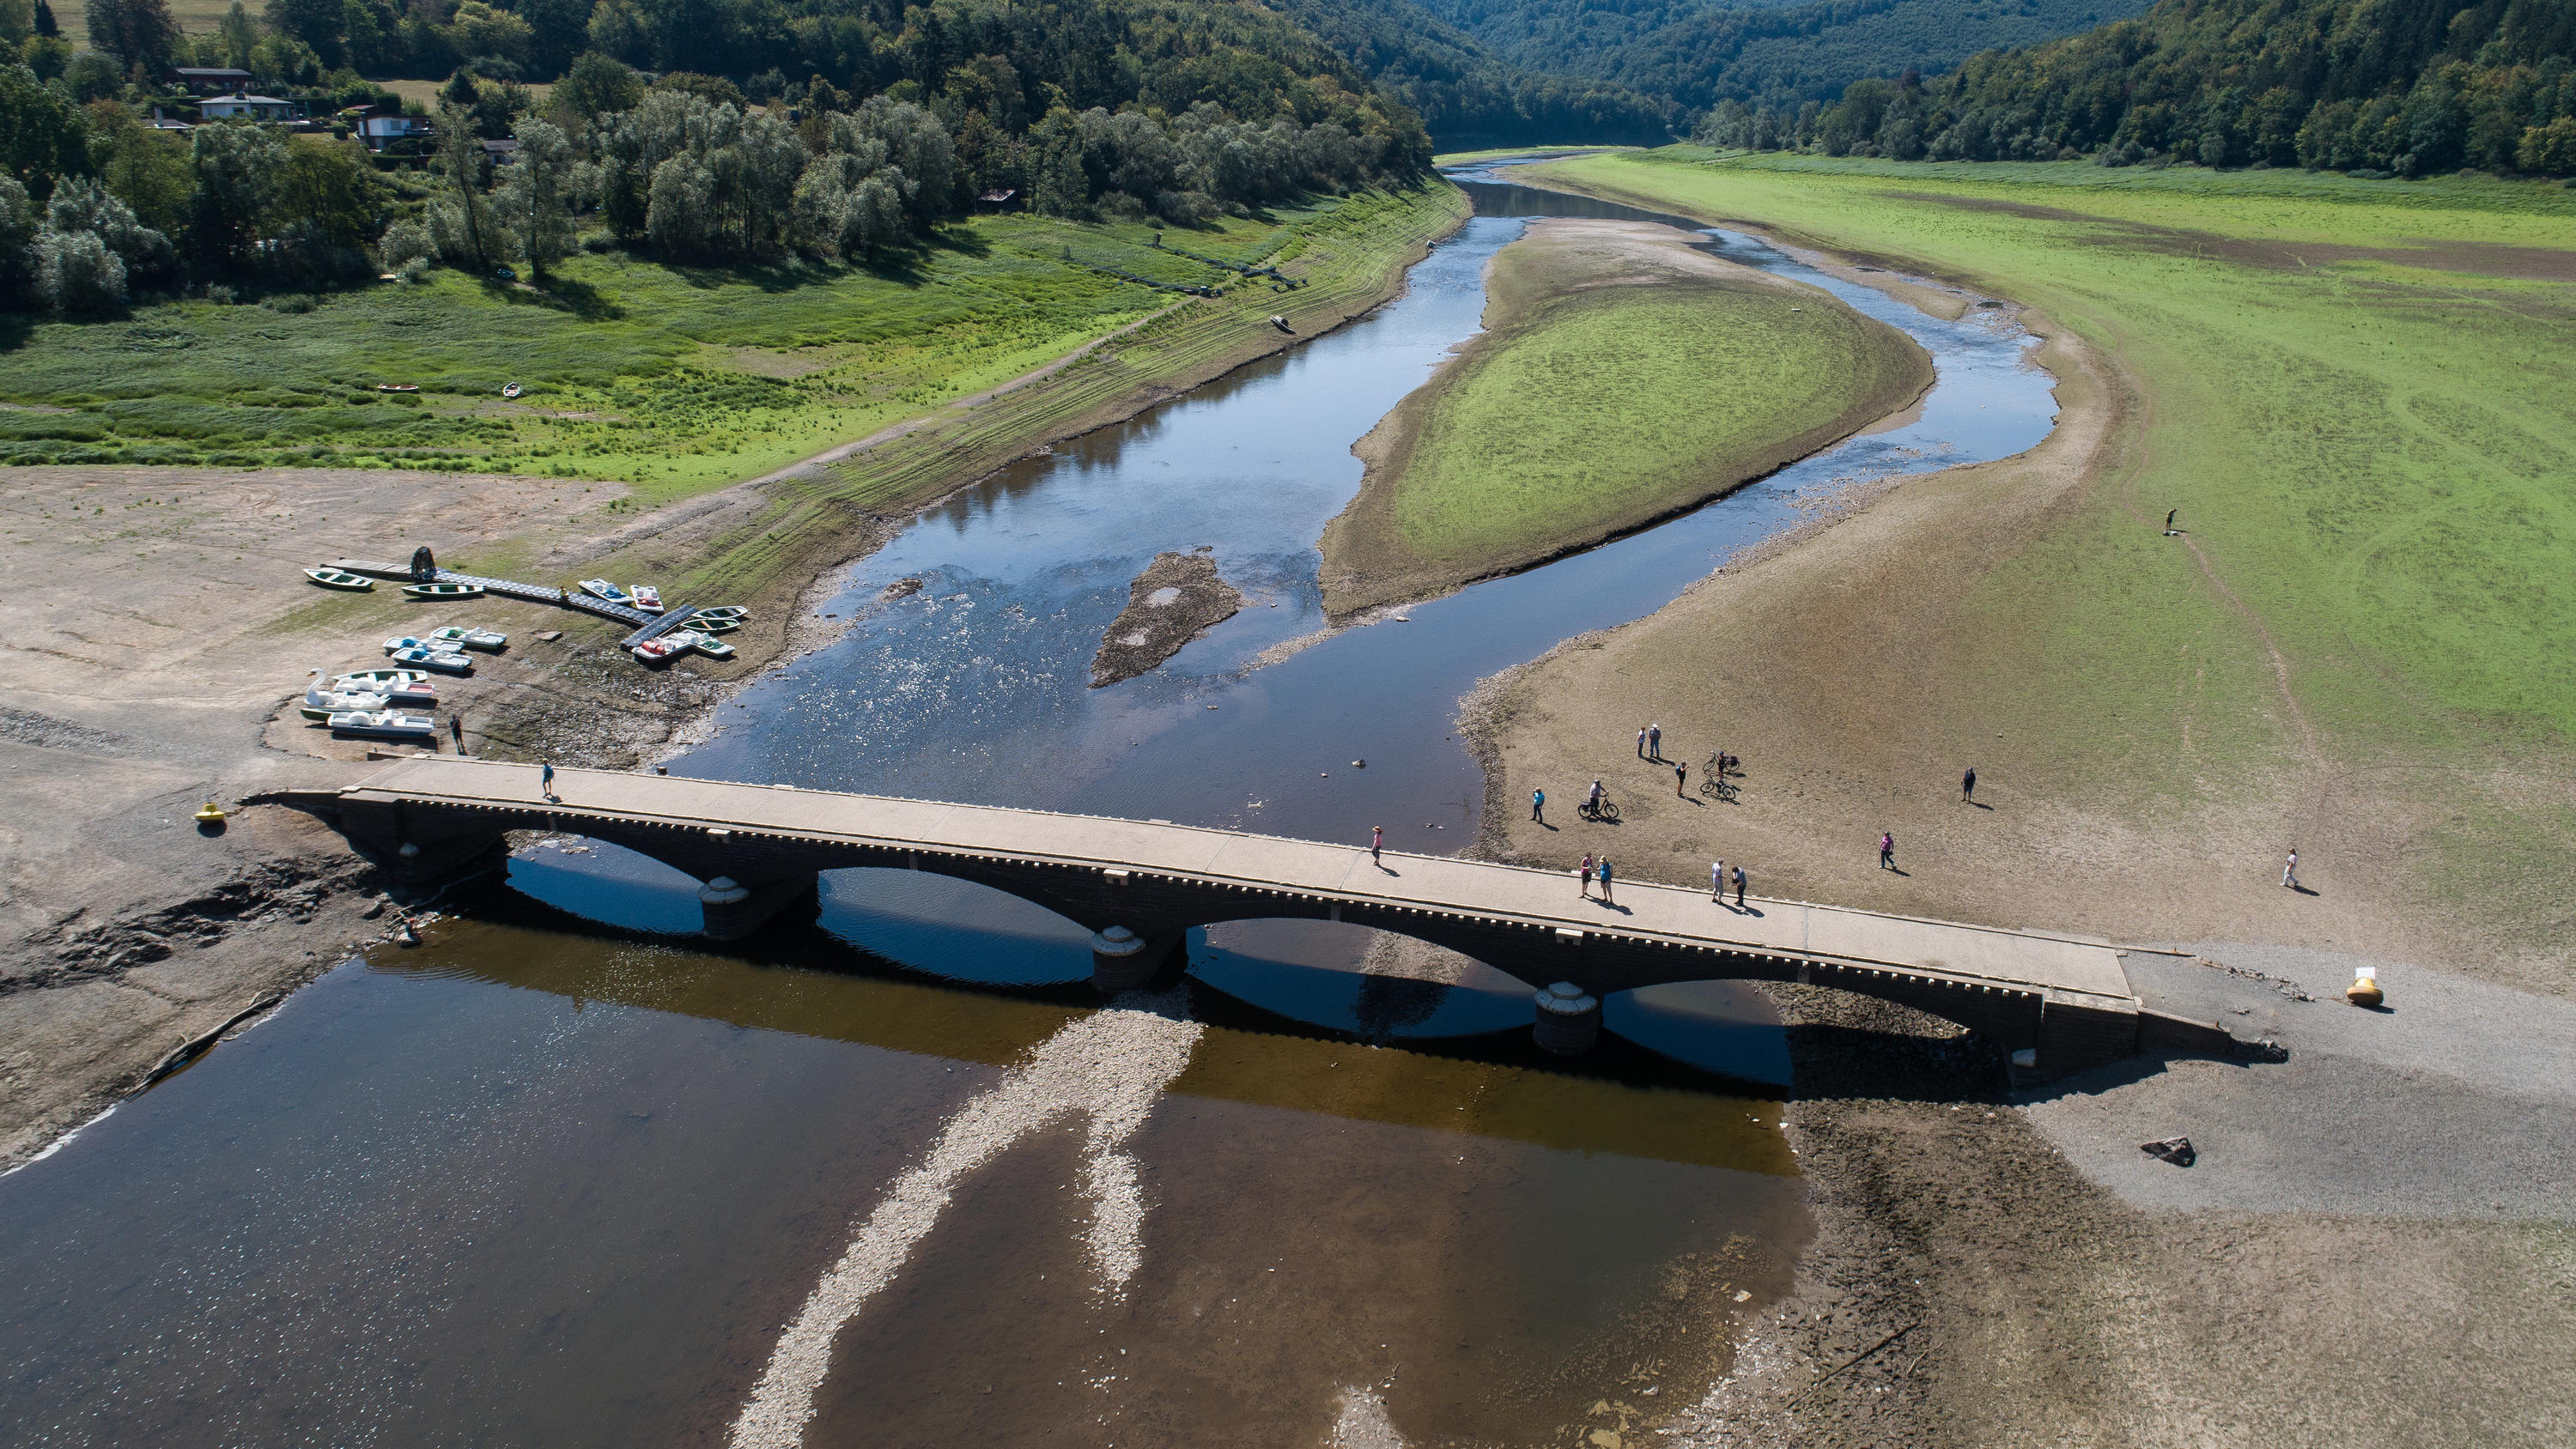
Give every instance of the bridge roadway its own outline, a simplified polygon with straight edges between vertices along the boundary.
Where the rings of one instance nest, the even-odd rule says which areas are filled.
[[[853,867],[910,868],[975,880],[1054,910],[1094,931],[1095,981],[1108,990],[1143,984],[1162,968],[1188,928],[1224,921],[1281,917],[1336,920],[1416,937],[1466,954],[1542,988],[1534,1012],[1542,1045],[1579,1051],[1598,1027],[1598,998],[1613,991],[1699,979],[1792,980],[1846,989],[1921,1008],[2033,1053],[2024,1065],[2042,1077],[2078,1070],[2199,1029],[2145,1015],[2112,948],[2100,942],[1754,897],[1741,913],[1697,890],[1621,880],[1615,906],[1578,898],[1571,873],[1389,851],[1381,864],[1357,847],[1174,824],[615,772],[560,770],[549,800],[536,766],[424,756],[392,765],[348,788],[295,800],[335,819],[355,845],[397,871],[423,879],[491,859],[512,829],[571,831],[633,849],[699,878],[707,935],[731,940],[812,897],[817,871]]]

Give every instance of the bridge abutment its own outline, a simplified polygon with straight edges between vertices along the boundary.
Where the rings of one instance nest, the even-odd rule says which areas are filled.
[[[752,885],[722,874],[709,879],[698,892],[702,913],[701,933],[712,941],[735,941],[750,935],[787,910],[802,903],[810,906],[816,898],[819,873],[807,870]]]
[[[1147,988],[1183,941],[1183,932],[1141,934],[1123,925],[1112,925],[1093,935],[1091,942],[1093,957],[1092,985],[1106,994]]]
[[[1533,1038],[1540,1048],[1556,1055],[1577,1055],[1589,1050],[1598,1040],[1602,1019],[1602,1001],[1571,982],[1558,982],[1536,993]]]

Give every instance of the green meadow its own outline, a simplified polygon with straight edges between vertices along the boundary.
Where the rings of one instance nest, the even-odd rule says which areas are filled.
[[[1548,163],[1553,184],[1769,230],[1839,252],[1953,280],[2031,305],[2109,358],[2132,397],[2119,459],[2070,512],[1973,588],[1979,637],[1963,651],[1970,687],[2053,725],[2071,766],[2144,791],[2187,789],[2191,763],[2220,758],[2242,778],[2303,769],[2296,720],[2277,709],[2281,677],[2348,788],[2403,803],[2426,871],[2500,899],[2528,869],[2557,870],[2576,837],[2565,781],[2576,689],[2576,191],[2474,178],[2399,183],[2288,171],[2104,168],[2082,163],[1914,164],[1673,149]],[[2159,528],[2171,508],[2209,561],[2213,580]]]
[[[766,472],[1041,368],[1083,344],[1184,300],[1097,270],[1113,268],[1166,282],[1226,286],[1255,309],[1267,305],[1268,286],[1156,247],[1149,227],[1010,215],[953,227],[905,266],[869,269],[791,261],[758,270],[681,268],[616,251],[575,256],[542,289],[445,271],[343,294],[149,303],[113,319],[80,322],[8,318],[1,325],[0,461],[228,466],[388,466],[623,480],[646,505]],[[1283,263],[1394,203],[1372,192],[1170,235],[1175,245],[1217,260]],[[379,384],[417,385],[418,394],[383,394]]]

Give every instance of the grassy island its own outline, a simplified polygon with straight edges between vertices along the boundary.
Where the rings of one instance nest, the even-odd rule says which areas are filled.
[[[1638,223],[1560,220],[1541,223],[1494,259],[1484,331],[1454,363],[1404,401],[1358,448],[1370,467],[1360,495],[1325,533],[1326,603],[1335,615],[1438,592],[1589,546],[1701,503],[1838,439],[1903,406],[1930,384],[1930,361],[1910,340],[1817,291],[1709,257],[1672,228]]]

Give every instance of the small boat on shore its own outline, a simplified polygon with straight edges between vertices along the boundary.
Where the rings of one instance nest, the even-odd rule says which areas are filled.
[[[334,685],[337,689],[381,692],[392,689],[416,685],[432,687],[425,671],[398,669],[377,669],[344,673],[335,677]]]
[[[467,655],[417,639],[406,637],[387,641],[387,650],[396,663],[417,666],[434,671],[461,675],[471,673],[474,663]]]
[[[681,651],[693,650],[709,658],[721,660],[734,657],[736,650],[708,633],[691,629],[680,629],[663,636]]]
[[[685,622],[689,628],[711,634],[719,634],[733,631],[741,627],[741,620],[731,618],[709,618],[703,615],[696,615]]]
[[[390,696],[383,693],[328,690],[317,683],[309,687],[299,710],[302,717],[309,721],[326,722],[335,714],[384,711],[392,702]]]
[[[506,649],[507,635],[498,632],[466,626],[450,626],[433,631],[427,641],[434,645],[496,653]]]
[[[630,651],[639,663],[650,665],[665,665],[684,650],[668,638],[654,638],[634,645]]]
[[[631,596],[611,582],[599,579],[580,580],[578,586],[581,590],[609,603],[625,606],[632,606]]]
[[[434,720],[428,715],[415,715],[392,711],[358,711],[337,712],[327,717],[332,733],[379,738],[418,739],[434,737]]]
[[[436,601],[479,598],[485,594],[483,586],[476,584],[452,583],[417,583],[404,586],[403,592],[413,600]]]
[[[306,568],[302,572],[310,581],[325,588],[354,592],[372,591],[373,581],[363,576],[340,569],[328,567]]]
[[[695,610],[691,616],[692,622],[710,620],[717,620],[739,622],[748,616],[748,609],[738,606],[717,606]]]
[[[664,605],[656,587],[639,583],[628,588],[628,595],[633,607],[646,612],[657,614],[664,612]]]

